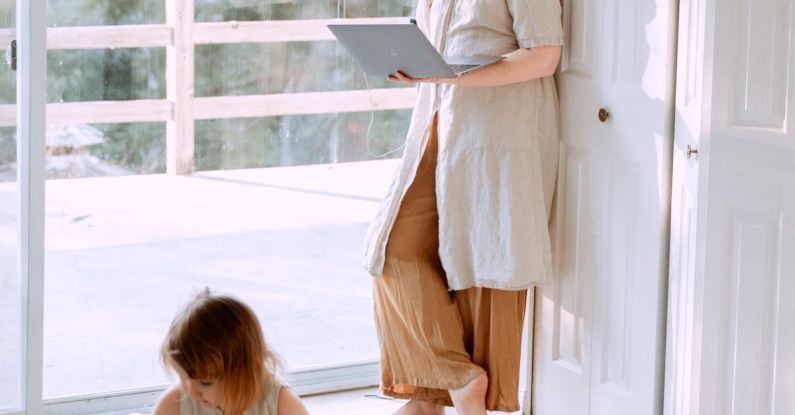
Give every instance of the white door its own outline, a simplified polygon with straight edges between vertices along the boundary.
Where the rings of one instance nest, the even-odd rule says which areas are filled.
[[[692,40],[680,57],[678,83],[685,86],[683,99],[677,99],[677,123],[674,198],[680,198],[684,216],[679,237],[672,235],[672,260],[669,335],[665,414],[692,414],[779,415],[795,413],[795,329],[790,322],[795,315],[795,129],[793,103],[795,96],[795,26],[795,2],[788,0],[720,0],[683,0],[682,14],[691,22]],[[698,143],[698,159],[682,156],[691,143]],[[682,66],[682,55],[692,64]]]
[[[705,87],[704,76],[705,0],[680,0],[679,23],[679,40],[677,62],[676,108],[672,190],[669,296],[668,303],[665,390],[665,414],[694,414],[689,405],[691,391],[699,379],[693,378],[696,374],[686,362],[692,362],[695,356],[694,325],[697,311],[693,301],[697,288],[695,282],[697,257],[704,255],[697,251],[696,235],[700,233],[697,225],[699,198],[699,166],[706,163],[705,151],[701,144],[701,137],[706,128],[702,111]]]
[[[534,415],[622,414],[633,415],[657,413],[662,409],[662,381],[664,354],[664,312],[666,287],[673,107],[675,0],[564,0],[564,20],[568,40],[559,77],[563,134],[557,205],[552,224],[554,250],[557,272],[554,283],[537,290],[535,317],[534,380]]]

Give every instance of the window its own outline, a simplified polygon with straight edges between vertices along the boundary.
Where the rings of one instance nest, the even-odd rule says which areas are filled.
[[[45,218],[44,361],[43,398],[60,413],[89,411],[77,397],[123,395],[135,390],[151,402],[151,392],[170,382],[158,362],[157,349],[176,310],[204,286],[238,295],[258,312],[267,337],[286,360],[289,368],[298,372],[337,367],[346,370],[377,359],[369,277],[359,264],[364,232],[394,171],[408,124],[414,89],[366,78],[325,29],[326,19],[365,18],[388,23],[411,13],[411,0],[316,1],[180,0],[194,3],[194,19],[174,21],[170,1],[49,0],[48,99]],[[13,127],[0,125],[0,199],[13,196]],[[8,280],[3,273],[16,255],[0,243],[0,283]],[[0,120],[6,119],[13,102],[0,87]],[[13,227],[15,219],[3,210],[0,228]],[[189,36],[182,40],[174,27],[188,28]],[[4,392],[16,380],[0,377]],[[13,76],[0,71],[0,82],[11,83]],[[1,296],[0,307],[19,307]],[[0,394],[0,406],[14,401]],[[191,65],[179,66],[186,55]]]

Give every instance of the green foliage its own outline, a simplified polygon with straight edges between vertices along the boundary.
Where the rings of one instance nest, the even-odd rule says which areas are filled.
[[[410,111],[377,111],[370,129],[371,113],[286,116],[263,119],[215,120],[196,123],[196,169],[204,170],[295,165],[367,160],[400,146],[406,133]],[[381,79],[366,79],[358,66],[335,41],[253,44],[209,45],[198,46],[195,52],[196,66],[196,96],[225,96],[349,90],[400,86]],[[403,16],[410,14],[413,2],[409,0],[370,0],[336,1],[323,0],[267,1],[239,0],[196,0],[197,21],[291,20],[348,17]],[[399,156],[401,152],[394,152],[389,157]]]
[[[165,87],[165,50],[161,48],[140,48],[136,49],[68,50],[53,50],[48,52],[48,102],[61,102],[151,99],[162,99],[166,98]]]
[[[0,0],[0,28],[7,28],[15,26],[16,0]]]
[[[165,123],[138,123],[134,124],[102,124],[94,126],[104,133],[108,139],[105,143],[93,146],[88,151],[104,160],[121,167],[133,173],[141,174],[152,173],[164,173],[166,169],[166,144]]]
[[[5,54],[9,45],[5,44],[0,45],[0,105],[5,104],[12,104],[16,102],[16,72],[11,71],[5,63]],[[15,4],[16,0],[0,0],[0,28],[13,28],[15,25]],[[0,133],[0,141],[6,136],[1,132]]]
[[[126,25],[139,24],[160,24],[165,23],[165,0],[48,0],[47,4],[48,12],[48,24],[53,27],[68,26]]]
[[[277,20],[378,17],[409,16],[413,10],[414,1],[410,0],[195,0],[196,16],[196,21],[207,22],[236,20],[241,21]]]
[[[400,147],[407,130],[410,110],[396,111],[381,111],[370,113],[353,113],[273,117],[257,119],[236,119],[201,121],[197,122],[196,161],[196,170],[210,170],[334,163],[374,159]],[[373,128],[369,128],[372,119]],[[401,153],[395,152],[392,157]]]
[[[16,142],[14,138],[15,129],[6,127],[7,128],[0,128],[0,171],[3,171],[3,166],[7,166],[15,162],[16,158]]]

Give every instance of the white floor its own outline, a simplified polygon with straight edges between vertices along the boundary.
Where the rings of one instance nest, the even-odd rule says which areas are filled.
[[[156,352],[173,315],[190,294],[207,286],[233,293],[251,304],[260,317],[267,338],[285,359],[290,370],[377,358],[377,350],[372,318],[371,283],[360,262],[364,234],[397,164],[392,160],[335,165],[207,172],[185,177],[154,175],[47,181],[46,200],[44,399],[109,393],[171,383],[160,366]],[[16,250],[15,183],[0,183],[0,331],[10,335],[0,338],[0,403],[12,402],[19,387],[19,289],[16,277]],[[305,401],[313,415],[363,415],[392,414],[403,402],[381,397],[375,388],[306,397]],[[140,412],[152,409],[148,404]]]
[[[390,415],[400,407],[405,401],[391,399],[380,394],[378,387],[361,389],[303,397],[302,399],[307,408],[312,415]],[[149,412],[126,412],[102,415],[142,415]],[[456,415],[454,408],[446,408],[446,415]],[[509,414],[500,412],[493,412],[489,414],[520,415],[521,411]]]
[[[192,176],[150,175],[81,179],[50,180],[46,183],[45,246],[44,398],[53,399],[142,388],[170,383],[159,363],[158,349],[170,321],[182,304],[205,286],[237,295],[252,306],[259,315],[267,339],[294,370],[377,358],[370,279],[360,263],[365,230],[386,190],[397,161],[387,161],[197,173]],[[0,332],[8,334],[0,337],[0,408],[12,403],[19,388],[20,285],[16,277],[16,183],[0,183]]]
[[[405,401],[391,399],[380,394],[378,388],[369,388],[307,397],[303,399],[309,411],[313,415],[389,415],[400,407]],[[453,408],[446,408],[446,415],[455,415],[456,413]],[[522,412],[516,412],[511,415],[520,415]],[[491,412],[491,414],[507,414],[505,413]]]

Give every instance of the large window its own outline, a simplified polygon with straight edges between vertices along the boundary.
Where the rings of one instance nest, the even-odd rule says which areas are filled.
[[[176,310],[204,286],[238,295],[257,311],[268,339],[284,357],[290,370],[300,372],[375,363],[378,354],[373,326],[370,280],[360,263],[364,233],[392,176],[408,124],[414,89],[367,78],[324,28],[339,18],[391,22],[413,11],[413,0],[302,1],[200,0],[48,0],[48,112],[46,144],[44,355],[43,398],[52,405],[69,403],[69,414],[86,412],[72,405],[87,396],[119,395],[131,391],[152,390],[171,382],[158,362],[157,349]],[[0,230],[0,255],[0,329],[19,328],[18,291],[14,291],[14,230],[14,167],[14,126],[0,126]],[[18,340],[0,341],[0,408],[14,404],[19,361]],[[13,97],[13,75],[0,71],[0,120],[8,119]],[[11,27],[13,15],[0,2],[0,27]],[[168,7],[193,6],[194,16],[181,16]]]

